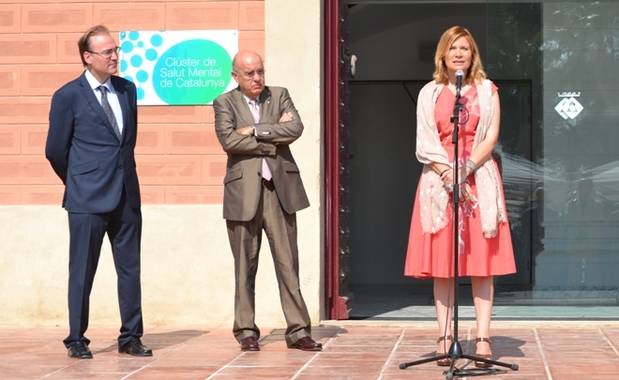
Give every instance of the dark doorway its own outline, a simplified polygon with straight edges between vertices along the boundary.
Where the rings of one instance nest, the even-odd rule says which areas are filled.
[[[347,80],[349,98],[346,116],[347,129],[340,142],[346,153],[341,163],[348,169],[341,178],[342,185],[350,191],[341,201],[349,213],[342,226],[349,233],[342,249],[349,250],[347,280],[351,318],[371,318],[399,310],[395,315],[404,318],[431,318],[434,309],[428,311],[428,315],[406,312],[411,307],[432,305],[431,282],[414,280],[402,276],[412,205],[421,168],[415,157],[416,101],[418,91],[432,77],[434,48],[442,31],[453,25],[466,26],[476,36],[487,73],[499,87],[502,106],[501,136],[496,155],[503,168],[506,196],[518,269],[518,274],[497,278],[496,303],[514,304],[515,291],[527,291],[531,286],[536,242],[543,235],[538,223],[531,222],[536,217],[533,199],[535,184],[527,170],[520,170],[521,166],[541,159],[541,152],[537,151],[534,142],[538,139],[541,104],[539,39],[541,28],[539,3],[479,3],[411,2],[349,1],[344,42],[348,50],[358,58],[355,67],[355,75]],[[469,290],[465,284],[462,299],[463,303],[470,302]]]

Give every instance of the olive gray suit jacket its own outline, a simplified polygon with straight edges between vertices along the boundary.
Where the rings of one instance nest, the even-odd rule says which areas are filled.
[[[224,180],[224,196],[223,215],[225,219],[233,221],[251,221],[256,214],[262,189],[261,159],[265,158],[272,174],[275,190],[283,210],[290,215],[310,205],[301,180],[299,170],[288,146],[302,135],[303,125],[287,90],[281,87],[265,87],[259,98],[260,106],[260,122],[255,123],[248,105],[239,87],[218,97],[214,102],[216,135],[228,156],[226,174]],[[242,135],[236,132],[236,127],[255,126],[255,135]],[[285,112],[292,112],[293,121],[280,123],[279,119]]]

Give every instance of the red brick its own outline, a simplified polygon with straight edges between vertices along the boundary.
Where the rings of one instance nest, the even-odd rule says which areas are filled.
[[[165,154],[164,135],[164,127],[160,125],[140,125],[138,129],[138,134],[136,148],[136,154],[142,155],[145,154]]]
[[[218,141],[215,133],[214,126],[210,124],[204,124],[197,126],[167,126],[164,131],[165,135],[165,139],[166,153],[171,154],[225,154]]]
[[[167,204],[223,204],[223,186],[170,186],[166,188],[165,199]]]
[[[57,36],[57,63],[71,63],[75,64],[82,65],[78,48],[77,43],[83,33],[58,33]],[[119,33],[115,32],[111,32],[112,37],[113,37],[118,45]],[[81,71],[83,71],[83,66]]]
[[[27,4],[21,6],[22,32],[43,32],[47,33],[60,32],[82,32],[92,26],[92,5],[83,3],[75,3],[73,4]]]
[[[48,124],[41,124],[37,125],[23,125],[19,126],[21,138],[20,137],[21,144],[21,148],[20,150],[22,154],[37,155],[45,154],[44,153],[48,129]]]
[[[57,34],[57,63],[66,63],[81,64],[77,43],[82,33],[64,33],[62,34]]]
[[[241,1],[239,5],[239,30],[264,30],[264,1]]]
[[[83,70],[83,66],[78,64],[72,64],[70,65],[63,64],[59,65],[50,65],[46,66],[38,65],[24,65],[21,69],[21,95],[40,95],[51,96],[59,88],[63,85],[79,76]]]
[[[40,123],[38,124],[48,123],[48,119],[50,103],[50,99],[47,97],[22,97],[18,98],[12,97],[0,97],[0,124],[17,124]]]
[[[202,156],[203,172],[202,181],[201,183],[205,185],[223,185],[223,177],[225,176],[226,168],[227,155],[208,155]]]
[[[140,188],[141,198],[142,204],[165,204],[165,186],[152,186],[140,184]]]
[[[21,199],[21,204],[54,204],[61,205],[64,192],[64,185],[23,185],[21,191],[22,192]]]
[[[56,176],[45,157],[43,155],[39,156],[0,156],[0,184],[6,185],[9,184],[30,184],[34,185],[47,184],[61,184],[61,181]]]
[[[0,34],[0,45],[3,49],[0,49],[0,65],[5,63],[12,64],[41,63],[51,63],[55,62],[56,56],[56,39],[54,34]]]
[[[94,14],[93,19],[100,23],[105,25],[112,31],[139,30],[162,30],[165,26],[165,8],[164,3],[142,3],[138,4],[132,3],[120,3],[106,4],[94,3]]]
[[[19,126],[11,125],[0,125],[0,154],[19,154],[20,150],[20,133]]]
[[[214,116],[214,109],[212,105],[207,105],[209,106],[202,106],[200,110],[202,119],[201,122],[209,124],[214,124],[215,119]]]
[[[20,73],[19,66],[5,65],[0,66],[0,95],[8,96],[13,95],[19,95],[19,89]]]
[[[0,205],[15,205],[21,203],[21,186],[15,185],[0,185]]]
[[[203,106],[139,106],[139,119],[140,123],[156,124],[185,123],[201,123],[207,121],[202,119],[204,112],[201,108],[206,108]]]
[[[201,156],[182,155],[184,156],[141,155],[136,157],[138,173],[141,183],[145,185],[197,185],[201,183],[202,165]]]
[[[264,57],[265,53],[265,40],[264,31],[247,31],[241,30],[239,36],[239,50],[249,50],[254,51]]]
[[[166,29],[170,30],[179,29],[237,29],[238,25],[238,4],[235,2],[189,2],[185,3],[166,3]]]
[[[21,32],[20,27],[20,6],[12,4],[10,5],[0,5],[0,33],[17,33]]]

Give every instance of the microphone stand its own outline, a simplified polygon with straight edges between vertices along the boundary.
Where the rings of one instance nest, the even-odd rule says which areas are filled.
[[[461,102],[461,86],[456,85],[456,98],[452,116],[450,120],[453,124],[452,144],[454,144],[453,173],[452,195],[453,207],[453,244],[454,282],[453,289],[454,295],[453,338],[452,343],[447,353],[428,358],[410,362],[401,363],[398,368],[403,369],[420,364],[437,361],[442,359],[451,358],[451,363],[449,369],[443,372],[445,376],[446,380],[451,380],[456,377],[489,375],[506,372],[495,368],[474,368],[468,369],[455,367],[457,359],[467,359],[471,360],[508,368],[514,370],[518,370],[518,365],[501,362],[472,355],[464,354],[462,347],[458,339],[458,300],[459,278],[459,266],[458,262],[459,256],[459,195],[460,191],[459,180],[459,138],[460,112],[463,106]],[[459,77],[457,83],[462,83]]]

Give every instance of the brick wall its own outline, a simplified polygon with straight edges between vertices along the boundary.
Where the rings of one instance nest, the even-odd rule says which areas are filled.
[[[151,30],[236,29],[240,30],[239,49],[254,49],[264,56],[264,1],[167,1],[161,2],[139,1],[99,1],[93,2],[74,0],[47,1],[28,0],[11,2],[0,0],[0,125],[0,204],[56,204],[61,202],[63,188],[44,157],[50,99],[54,91],[64,83],[78,76],[82,70],[76,42],[83,31],[94,24],[105,24],[115,35],[122,30]],[[213,127],[214,116],[212,106],[144,106],[139,109],[139,131],[136,154],[144,204],[222,203],[222,180],[225,167],[225,155],[218,144]]]

